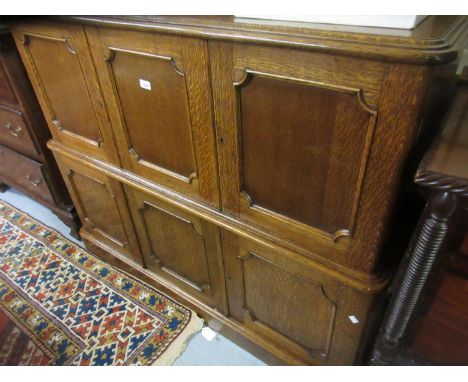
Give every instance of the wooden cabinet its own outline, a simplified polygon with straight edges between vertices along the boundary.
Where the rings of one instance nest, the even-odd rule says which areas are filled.
[[[428,129],[421,122],[450,88],[457,69],[457,54],[466,44],[467,17],[429,17],[405,37],[394,31],[342,26],[336,30],[318,25],[305,26],[244,24],[230,17],[124,17],[51,18],[11,24],[17,43],[48,117],[55,138],[48,144],[57,157],[84,224],[82,234],[88,247],[195,309],[213,327],[272,362],[295,364],[351,364],[361,362],[374,327],[380,296],[401,253],[391,252],[386,242],[408,158],[420,134]],[[78,105],[69,101],[79,96]]]
[[[18,189],[49,208],[66,224],[71,228],[71,235],[78,237],[79,222],[75,210],[52,153],[47,149],[46,144],[51,135],[28,78],[11,34],[6,30],[4,26],[0,25],[0,193],[9,187]]]

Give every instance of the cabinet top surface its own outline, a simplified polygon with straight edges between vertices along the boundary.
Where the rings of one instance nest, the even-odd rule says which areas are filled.
[[[468,16],[429,16],[412,30],[312,23],[249,19],[239,19],[232,16],[74,16],[72,17],[59,17],[63,20],[89,24],[110,26],[120,28],[143,30],[199,37],[210,39],[257,43],[268,45],[289,46],[291,47],[388,60],[423,64],[428,63],[441,63],[453,60],[457,57],[458,45],[463,44],[468,32]]]
[[[417,183],[433,188],[468,195],[468,84],[468,80],[460,80],[453,100],[444,121],[440,135],[421,163],[415,179]]]

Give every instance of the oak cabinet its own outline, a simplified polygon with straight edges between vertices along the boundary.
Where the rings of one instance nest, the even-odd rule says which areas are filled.
[[[437,98],[449,90],[458,66],[457,54],[467,42],[468,17],[429,17],[405,37],[394,31],[342,26],[336,30],[317,25],[244,24],[230,17],[55,17],[11,24],[15,38],[55,138],[48,144],[56,156],[84,225],[82,235],[90,249],[192,307],[212,326],[273,363],[332,365],[361,363],[375,324],[382,292],[390,278],[392,266],[401,254],[391,252],[386,242],[407,160],[419,136],[426,128],[422,123],[441,101]]]
[[[97,28],[88,28],[87,33],[97,70],[108,105],[123,166],[137,174],[217,207],[219,202],[213,128],[209,88],[207,44],[203,40],[162,35],[155,39],[153,34]]]
[[[174,207],[140,191],[126,187],[130,207],[137,235],[139,239],[146,268],[169,280],[188,292],[193,294],[213,307],[226,314],[227,312],[224,282],[223,262],[219,232],[219,228],[215,225]]]

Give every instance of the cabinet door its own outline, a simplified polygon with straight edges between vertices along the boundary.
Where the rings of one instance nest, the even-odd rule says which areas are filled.
[[[317,270],[308,259],[298,255],[287,255],[283,252],[237,236],[225,230],[221,230],[230,316],[252,332],[251,337],[258,336],[268,343],[270,349],[275,349],[293,356],[299,363],[310,364],[354,364],[356,357],[356,352],[360,344],[360,337],[365,329],[369,306],[373,298],[371,294],[360,293],[342,284],[336,279],[321,270]]]
[[[282,49],[241,44],[212,43],[210,49],[220,168],[220,179],[223,209],[314,252],[320,252],[335,261],[346,262],[343,253],[350,238],[354,236],[362,199],[361,194],[377,118],[377,110],[385,64],[356,59],[289,49]]]
[[[70,24],[60,24],[41,22],[36,23],[14,24],[13,32],[15,40],[51,131],[55,139],[75,149],[118,164],[117,154],[113,148],[114,144],[107,115],[102,98],[84,33],[81,26]]]
[[[126,186],[125,190],[128,197],[131,211],[146,267],[163,278],[226,314],[226,301],[224,281],[224,275],[218,227],[135,189]]]
[[[80,218],[83,225],[82,229],[95,240],[101,242],[104,247],[110,248],[113,254],[122,255],[142,265],[141,256],[122,185],[118,182],[95,170],[79,164],[68,158],[62,157],[56,154],[57,161]]]
[[[105,94],[120,153],[124,167],[164,186],[216,206],[219,202],[211,107],[206,43],[202,40],[179,37],[164,34],[144,33],[111,29],[86,28],[99,78]]]

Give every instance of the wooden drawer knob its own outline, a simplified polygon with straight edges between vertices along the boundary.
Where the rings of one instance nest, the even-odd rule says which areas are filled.
[[[41,179],[37,179],[33,176],[28,174],[26,177],[30,182],[33,186],[37,186],[41,183]]]

